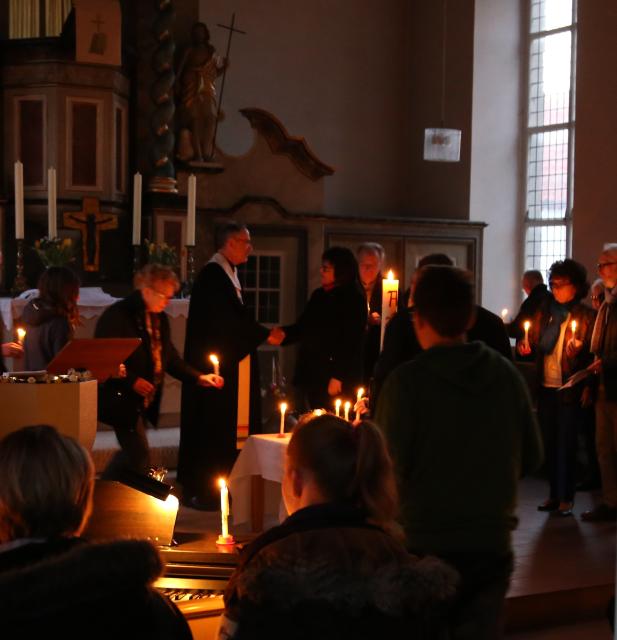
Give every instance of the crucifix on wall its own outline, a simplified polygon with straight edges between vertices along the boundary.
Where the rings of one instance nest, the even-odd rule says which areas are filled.
[[[100,232],[118,228],[118,215],[101,212],[98,198],[92,197],[84,197],[82,201],[82,210],[77,212],[63,212],[64,227],[80,230],[81,236],[84,271],[94,272],[99,271],[100,247]]]

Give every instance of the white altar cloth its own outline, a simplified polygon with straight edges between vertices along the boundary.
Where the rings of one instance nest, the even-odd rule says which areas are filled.
[[[232,502],[231,508],[234,525],[251,521],[251,490],[252,476],[260,476],[264,481],[264,502],[263,509],[264,521],[277,517],[280,523],[287,515],[282,499],[281,488],[284,469],[285,454],[290,438],[290,433],[281,438],[277,434],[250,435],[242,449],[232,469],[228,481]]]

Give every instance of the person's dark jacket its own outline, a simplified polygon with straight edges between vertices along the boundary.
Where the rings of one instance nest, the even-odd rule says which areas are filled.
[[[187,623],[175,605],[151,586],[162,572],[161,558],[155,548],[147,541],[124,541],[90,544],[74,538],[27,544],[0,553],[0,615],[3,637],[31,640],[52,636],[70,640],[86,638],[97,640],[144,638],[155,640],[189,640],[193,637]]]
[[[606,400],[613,402],[617,402],[617,303],[610,304],[604,302],[607,308],[606,324],[603,345],[603,353],[601,357],[602,363],[602,369],[601,378],[605,387]]]
[[[545,284],[539,284],[532,289],[527,297],[522,303],[518,312],[514,319],[506,325],[507,331],[509,336],[518,340],[524,338],[524,323],[526,320],[531,321],[534,316],[538,311],[546,299],[550,299],[552,296]]]
[[[467,339],[469,342],[480,341],[493,349],[509,360],[512,360],[512,351],[504,323],[500,317],[477,304],[476,309],[476,317],[473,325],[467,333]]]
[[[562,349],[561,360],[562,382],[565,383],[569,377],[590,365],[593,360],[593,355],[590,351],[591,338],[595,320],[596,312],[585,304],[578,302],[570,310],[570,315],[565,331]],[[530,346],[536,355],[536,383],[541,386],[544,376],[544,359],[547,354],[542,351],[540,340],[551,320],[551,305],[553,301],[552,296],[545,299],[531,319],[531,325],[529,335]],[[580,402],[582,392],[585,387],[593,384],[594,380],[591,376],[574,386],[560,392],[562,401],[567,403]],[[572,339],[571,320],[577,321],[576,337],[583,342],[582,350],[570,357],[567,352],[567,344]]]
[[[146,309],[141,292],[137,290],[125,298],[108,307],[98,320],[95,330],[95,338],[141,338],[141,344],[125,362],[127,376],[123,378],[111,378],[103,384],[99,385],[99,419],[108,424],[130,428],[135,427],[144,399],[132,389],[134,384],[139,377],[154,383],[154,367],[149,336],[145,323]],[[179,380],[195,382],[201,373],[184,362],[171,340],[169,320],[165,312],[159,314],[162,351],[161,355],[163,370]],[[146,410],[146,416],[152,424],[156,424],[158,419],[162,388],[162,384],[155,397]]]
[[[54,357],[71,339],[72,329],[67,317],[59,314],[44,300],[37,298],[28,302],[22,313],[21,320],[25,324],[26,334],[24,342],[24,368],[31,371],[38,370],[45,370]]]
[[[359,286],[355,282],[326,290],[320,287],[313,292],[303,312],[295,324],[283,327],[286,335],[284,344],[300,342],[293,384],[307,391],[308,395],[322,395],[324,403],[328,400],[327,390],[329,379],[334,378],[342,381],[343,393],[352,394],[361,383],[362,373],[363,342],[367,318],[367,309],[366,300]]]
[[[238,624],[233,639],[327,639],[400,637],[400,630],[405,629],[407,636],[417,639],[442,639],[446,607],[456,588],[457,573],[435,558],[418,559],[408,554],[403,545],[379,527],[369,524],[361,511],[347,504],[321,504],[299,509],[281,525],[266,532],[245,549],[239,565],[229,582],[225,595],[226,617]]]

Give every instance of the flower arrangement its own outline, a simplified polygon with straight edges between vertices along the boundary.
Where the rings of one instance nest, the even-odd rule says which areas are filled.
[[[178,256],[175,248],[165,243],[159,243],[151,242],[147,239],[144,240],[144,245],[146,249],[146,259],[148,263],[155,263],[168,266],[174,268],[178,268]]]
[[[43,263],[45,267],[58,266],[65,266],[75,260],[73,244],[71,238],[52,238],[44,237],[39,240],[35,241],[34,246],[35,250]]]

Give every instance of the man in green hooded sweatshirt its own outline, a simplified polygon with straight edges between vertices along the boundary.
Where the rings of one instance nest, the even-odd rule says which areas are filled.
[[[518,482],[521,476],[537,469],[542,461],[541,441],[525,383],[513,364],[481,342],[466,343],[466,330],[473,322],[474,299],[472,282],[467,272],[448,266],[431,266],[420,269],[414,293],[414,328],[423,352],[412,361],[402,364],[387,378],[380,395],[375,418],[387,437],[396,468],[401,498],[401,513],[410,551],[419,555],[432,554],[442,557],[462,574],[458,600],[452,612],[452,636],[455,640],[502,638],[504,602],[513,566],[511,531],[518,525],[515,513]]]

